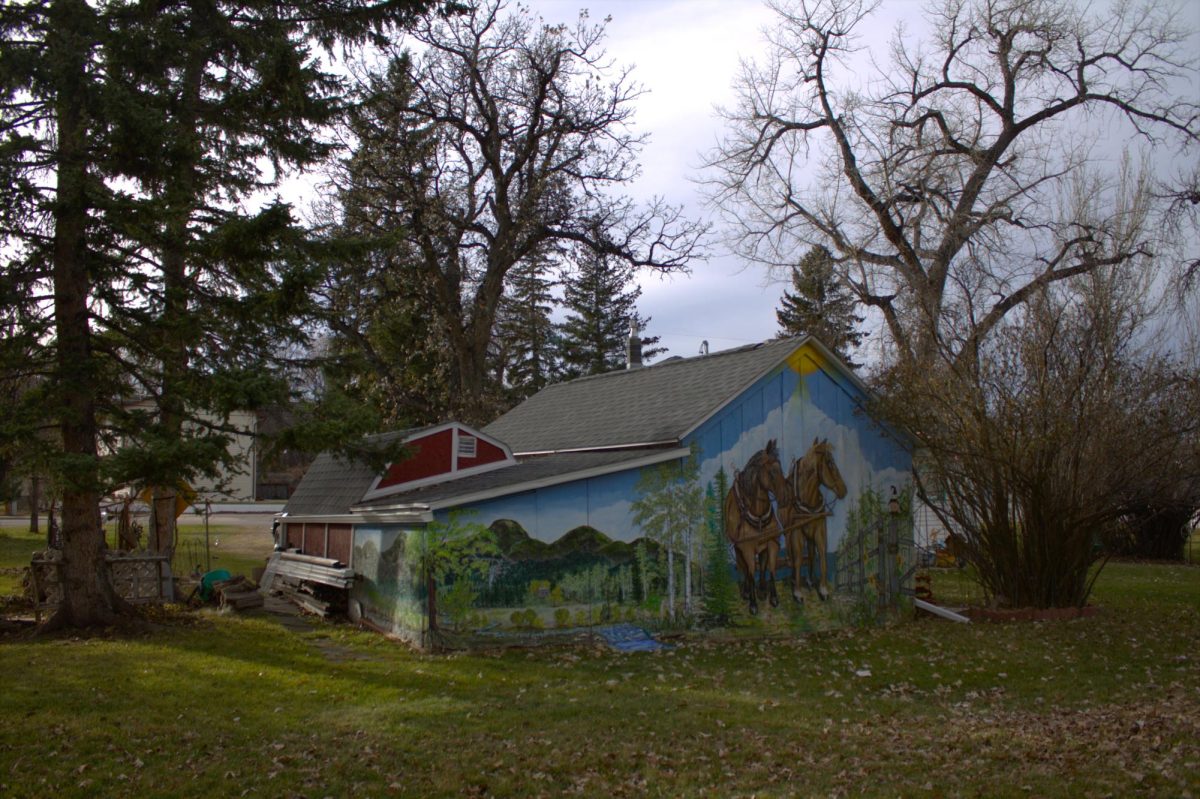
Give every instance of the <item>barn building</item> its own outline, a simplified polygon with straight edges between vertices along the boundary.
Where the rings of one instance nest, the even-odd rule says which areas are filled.
[[[620,622],[665,623],[712,606],[715,591],[732,592],[740,613],[815,627],[837,624],[847,614],[838,595],[854,570],[863,574],[863,537],[877,526],[890,496],[910,494],[911,462],[905,439],[872,420],[864,409],[868,391],[850,369],[814,338],[780,340],[643,366],[549,386],[480,430],[456,423],[399,432],[411,456],[380,471],[324,453],[314,462],[280,517],[280,538],[303,553],[337,558],[355,569],[351,612],[384,631],[424,644],[436,636],[465,640],[568,633],[583,626]]]

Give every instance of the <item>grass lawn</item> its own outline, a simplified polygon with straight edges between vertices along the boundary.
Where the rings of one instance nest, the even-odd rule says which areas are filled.
[[[44,532],[35,534],[21,528],[13,527],[0,528],[0,597],[18,595],[22,593],[21,585],[25,568],[29,565],[32,553],[46,547],[46,536]]]
[[[186,577],[198,563],[204,571],[211,560],[211,569],[227,569],[231,574],[251,576],[255,567],[263,566],[273,547],[269,517],[250,523],[239,524],[210,522],[208,534],[210,557],[205,557],[205,533],[203,521],[190,514],[179,519],[177,552],[174,564],[176,576]],[[0,598],[21,595],[23,574],[33,552],[46,547],[45,529],[40,533],[29,533],[24,526],[6,526],[0,530]],[[109,547],[117,547],[116,523],[111,521],[105,528]],[[139,522],[145,525],[144,517]]]
[[[149,634],[7,640],[0,644],[0,718],[0,796],[424,796],[437,795],[578,796],[873,795],[969,796],[1200,795],[1200,568],[1120,563],[1108,565],[1095,592],[1104,613],[1089,619],[1039,624],[957,625],[930,620],[792,639],[726,642],[686,640],[667,653],[627,655],[589,646],[453,656],[419,655],[374,634],[323,624],[307,634],[292,634],[264,619],[166,611]]]
[[[205,571],[210,561],[212,569],[225,569],[235,575],[240,574],[250,577],[254,568],[264,566],[273,546],[268,521],[264,530],[253,530],[231,525],[210,523],[208,534],[208,558],[204,557],[205,532],[203,522],[196,522],[184,517],[180,519],[175,569],[180,575],[189,572],[198,564]]]

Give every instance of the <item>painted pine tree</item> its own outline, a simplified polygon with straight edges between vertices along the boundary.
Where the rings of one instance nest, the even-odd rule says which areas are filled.
[[[644,603],[651,598],[658,569],[656,554],[650,552],[647,542],[643,539],[638,542],[635,548],[635,560],[637,565],[639,585],[641,593],[640,598]]]
[[[706,489],[704,515],[705,549],[705,571],[703,601],[704,615],[712,622],[718,624],[727,623],[738,607],[737,590],[729,559],[729,544],[725,537],[724,498],[728,491],[728,478],[722,466],[715,475],[715,485],[711,481]]]

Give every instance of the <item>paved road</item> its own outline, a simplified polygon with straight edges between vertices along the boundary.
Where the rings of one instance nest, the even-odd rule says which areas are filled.
[[[272,527],[273,513],[213,513],[210,518],[210,524],[214,525],[231,526],[253,531],[261,530],[269,534]],[[15,528],[27,530],[29,522],[28,516],[0,516],[0,528]],[[192,524],[203,521],[203,516],[185,512],[180,518],[181,523]],[[40,518],[41,530],[45,529],[47,518],[44,512]]]

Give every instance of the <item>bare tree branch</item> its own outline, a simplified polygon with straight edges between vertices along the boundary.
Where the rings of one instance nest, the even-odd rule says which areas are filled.
[[[922,361],[976,342],[1058,272],[1043,268],[1048,261],[1064,262],[1073,275],[1113,263],[1142,264],[1155,231],[1147,227],[1119,245],[1103,229],[1146,214],[1116,205],[1118,198],[1141,204],[1145,198],[1122,191],[1115,169],[1095,187],[1107,200],[1091,204],[1083,226],[1066,199],[1079,175],[1103,169],[1090,155],[1095,125],[1121,122],[1150,146],[1200,143],[1200,104],[1180,87],[1196,77],[1196,56],[1189,51],[1188,31],[1170,8],[1117,4],[1106,10],[1084,9],[1038,0],[949,0],[931,8],[930,38],[919,44],[897,32],[887,62],[857,91],[843,85],[850,68],[858,72],[856,32],[873,9],[855,0],[778,0],[765,56],[742,65],[736,105],[724,111],[728,132],[708,159],[705,180],[711,202],[725,214],[733,246],[747,258],[778,271],[812,246],[824,246],[839,257],[843,279],[865,303],[879,307],[902,359]],[[956,329],[973,319],[980,330]]]

